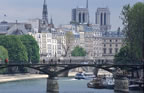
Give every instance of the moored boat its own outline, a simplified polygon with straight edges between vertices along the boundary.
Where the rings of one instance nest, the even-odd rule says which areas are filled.
[[[96,78],[89,82],[87,85],[89,88],[95,88],[100,89],[104,88],[109,89],[113,89],[114,87],[114,79],[111,77],[107,77],[101,78],[103,77],[99,78]]]
[[[95,77],[95,75],[87,73],[82,72],[78,72],[75,76],[75,79],[91,79]]]
[[[87,87],[90,88],[103,89],[104,87],[102,83],[102,79],[100,78],[95,78],[87,84]]]

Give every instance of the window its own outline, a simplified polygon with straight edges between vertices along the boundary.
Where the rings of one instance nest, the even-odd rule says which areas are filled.
[[[115,48],[115,53],[118,53],[118,48]]]
[[[112,42],[112,40],[109,41]]]
[[[109,48],[109,53],[112,54],[112,48]]]
[[[104,47],[106,47],[106,44],[104,44]]]
[[[106,54],[106,48],[104,48],[103,51],[104,54]]]
[[[110,44],[110,47],[112,47],[112,44]]]
[[[47,39],[47,42],[51,42],[51,39]]]
[[[48,49],[51,49],[51,44],[48,44]]]
[[[118,47],[118,44],[114,45],[117,47]]]

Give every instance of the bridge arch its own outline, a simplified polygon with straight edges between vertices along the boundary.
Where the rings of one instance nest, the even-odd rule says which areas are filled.
[[[63,69],[59,70],[56,74],[58,75],[64,73],[66,71],[68,71],[76,68],[83,67],[93,67],[105,70],[111,73],[115,72],[114,71],[108,68],[100,66],[90,65],[76,65],[74,66],[66,67]]]

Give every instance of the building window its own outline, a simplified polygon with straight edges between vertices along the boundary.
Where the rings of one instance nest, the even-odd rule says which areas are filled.
[[[118,47],[118,44],[114,45],[117,47]]]
[[[104,54],[106,54],[106,48],[104,48],[103,51]]]
[[[110,47],[112,47],[112,44],[110,44]]]
[[[109,41],[112,42],[112,40]]]
[[[112,48],[110,48],[109,51],[110,54],[112,54]]]
[[[104,47],[106,47],[106,44],[104,44]]]
[[[115,53],[118,53],[118,48],[115,48]]]
[[[117,42],[119,40],[116,39],[115,41]]]
[[[47,39],[47,42],[51,42],[51,39]]]

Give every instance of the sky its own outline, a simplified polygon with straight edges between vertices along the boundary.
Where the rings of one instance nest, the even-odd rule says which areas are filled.
[[[42,17],[42,9],[43,1],[45,0],[0,0],[0,21],[7,20],[5,21],[11,22],[15,22],[15,20],[18,20],[18,22],[27,22],[29,19],[40,18]],[[123,27],[122,24],[122,22],[120,18],[120,14],[122,10],[122,7],[127,4],[133,5],[137,2],[144,2],[144,0],[89,0],[89,6],[90,18],[90,22],[93,23],[95,22],[95,13],[97,9],[97,8],[101,8],[108,7],[111,13],[111,20],[112,30],[117,30],[118,27]],[[49,15],[49,21],[52,16],[55,25],[58,26],[61,24],[69,24],[69,23],[71,20],[71,9],[77,7],[86,7],[86,0],[47,0],[48,11]],[[5,13],[8,16],[4,17]]]

